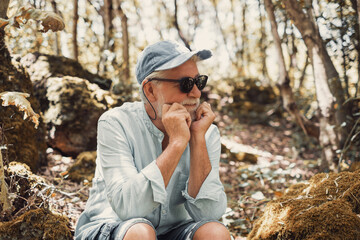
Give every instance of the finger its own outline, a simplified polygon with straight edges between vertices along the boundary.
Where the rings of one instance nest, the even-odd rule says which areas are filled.
[[[188,126],[190,128],[192,120],[191,117],[191,115],[187,112],[185,115],[185,119]]]
[[[203,106],[202,106],[198,108],[196,112],[196,120],[200,120],[202,116],[206,114],[206,108],[205,110]]]
[[[171,109],[174,110],[179,110],[179,109],[187,111],[186,110],[186,108],[182,105],[178,103],[174,103],[172,104],[171,105]]]
[[[171,105],[169,104],[163,104],[162,109],[163,114],[167,113],[171,107]]]

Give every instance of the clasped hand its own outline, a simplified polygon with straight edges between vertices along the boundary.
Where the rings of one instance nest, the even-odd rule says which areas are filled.
[[[164,104],[162,110],[163,115],[162,120],[163,124],[171,142],[173,140],[178,140],[186,144],[189,142],[191,136],[204,136],[206,132],[215,118],[215,115],[211,109],[211,105],[206,102],[202,102],[196,111],[196,117],[194,121],[191,120],[191,116],[184,106],[178,103],[168,104]]]

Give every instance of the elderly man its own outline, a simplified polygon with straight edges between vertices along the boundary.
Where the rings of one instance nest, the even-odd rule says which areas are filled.
[[[207,50],[191,51],[172,41],[162,41],[147,47],[140,56],[136,68],[136,76],[141,88],[142,102],[126,103],[120,107],[110,110],[101,116],[98,125],[98,144],[95,176],[85,211],[81,215],[78,221],[75,235],[76,239],[126,239],[151,240],[220,239],[230,239],[229,231],[218,221],[226,209],[226,196],[219,178],[219,160],[221,147],[219,132],[216,126],[212,125],[215,116],[208,103],[199,101],[201,93],[207,82],[207,76],[199,74],[196,62],[211,57],[211,52]]]

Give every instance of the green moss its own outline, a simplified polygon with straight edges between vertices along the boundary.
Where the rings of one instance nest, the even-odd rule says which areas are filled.
[[[85,180],[91,182],[93,177],[94,177],[96,162],[96,151],[91,151],[93,152],[84,152],[80,154],[77,158],[75,163],[68,169],[69,175],[69,179],[72,179],[71,180],[79,183]]]
[[[62,240],[73,239],[73,237],[70,230],[69,221],[67,218],[53,213],[51,211],[39,208],[39,209],[32,210],[28,211],[22,215],[12,221],[6,222],[0,222],[0,238],[4,240],[28,240],[26,239],[33,240],[41,239],[54,240]]]
[[[41,118],[38,130],[34,128],[34,123],[23,119],[23,112],[20,112],[15,106],[6,107],[0,106],[0,125],[4,131],[5,141],[0,144],[7,144],[8,153],[3,156],[8,156],[5,162],[8,161],[16,161],[26,163],[33,171],[37,171],[40,166],[45,164],[45,152],[46,148],[45,137],[45,128]],[[0,92],[9,91],[15,91],[28,93],[31,95],[28,99],[35,112],[39,113],[39,104],[33,94],[32,84],[26,72],[21,68],[16,68],[12,63],[8,52],[6,48],[3,48],[0,57]],[[3,102],[0,99],[0,104]]]

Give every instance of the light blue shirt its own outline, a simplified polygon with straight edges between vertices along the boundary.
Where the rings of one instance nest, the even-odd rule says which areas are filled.
[[[160,170],[155,161],[162,152],[162,142],[164,135],[151,121],[145,110],[144,103],[140,102],[133,103],[126,103],[121,106],[108,111],[101,116],[98,123],[98,138],[96,166],[95,175],[86,206],[78,221],[75,234],[76,239],[81,239],[83,232],[101,223],[126,220],[139,217],[148,219],[155,227],[158,235],[163,234],[182,223],[194,220],[218,220],[225,211],[227,202],[225,192],[219,177],[219,163],[221,148],[219,129],[212,124],[205,135],[208,153],[212,168],[197,194],[196,198],[192,198],[187,191],[190,163],[190,149],[188,144],[166,188]]]

